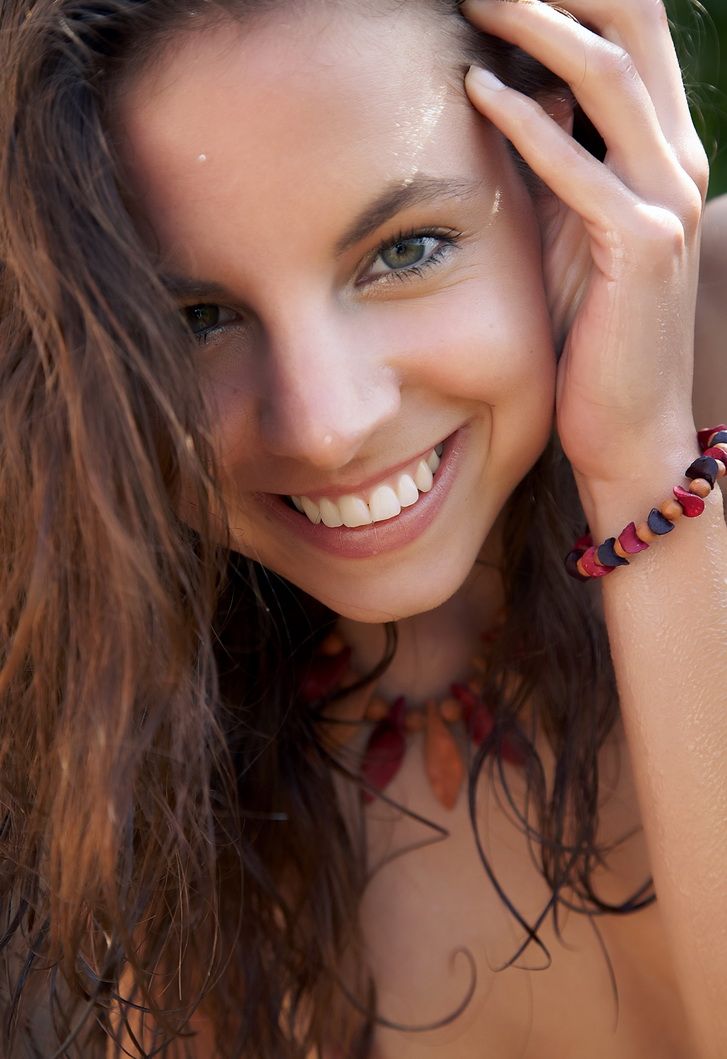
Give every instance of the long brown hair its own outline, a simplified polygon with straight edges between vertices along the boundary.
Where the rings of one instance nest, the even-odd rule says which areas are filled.
[[[336,806],[333,774],[354,776],[316,736],[315,713],[296,702],[296,678],[332,616],[285,581],[232,551],[214,512],[221,510],[208,410],[198,386],[192,342],[131,219],[108,122],[115,89],[167,39],[220,17],[242,17],[283,0],[1,0],[0,31],[0,626],[2,637],[0,680],[0,861],[3,1051],[7,1056],[103,1056],[107,1034],[121,1034],[110,1007],[151,1010],[158,1042],[135,1053],[184,1055],[182,1032],[200,1001],[216,1027],[219,1055],[247,1059],[305,1059],[314,1047],[336,1043],[347,1058],[366,1059],[377,1014],[375,989],[362,954],[357,911],[369,877],[361,834],[350,834]],[[600,902],[590,883],[597,858],[597,754],[618,712],[604,630],[586,594],[565,575],[561,558],[583,525],[571,473],[554,440],[507,504],[505,569],[508,614],[487,675],[499,722],[475,760],[469,792],[485,764],[505,783],[497,748],[506,730],[520,737],[535,822],[528,824],[556,910],[567,886],[590,912],[631,912],[649,901],[638,894],[615,909]],[[456,45],[453,78],[476,58],[529,94],[562,90],[548,73],[519,51],[472,31],[449,0],[427,0],[444,11]],[[531,737],[517,721],[526,701],[533,702],[557,763],[551,791]],[[194,532],[176,516],[182,482],[198,513]],[[543,943],[501,892],[532,944]],[[133,984],[132,996],[117,996],[122,971]]]

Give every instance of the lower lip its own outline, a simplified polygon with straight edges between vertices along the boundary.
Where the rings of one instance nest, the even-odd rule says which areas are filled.
[[[461,427],[445,441],[441,459],[431,491],[421,494],[416,503],[393,518],[358,528],[330,528],[321,524],[315,525],[304,515],[291,508],[283,497],[277,494],[257,494],[257,498],[291,533],[321,550],[348,559],[370,558],[404,547],[421,535],[432,522],[442,507],[453,484],[466,443],[467,427]]]

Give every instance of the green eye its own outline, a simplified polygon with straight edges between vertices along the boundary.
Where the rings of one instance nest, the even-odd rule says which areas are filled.
[[[393,269],[411,267],[421,262],[426,254],[425,242],[436,242],[436,240],[421,238],[415,239],[411,238],[398,241],[380,252],[380,257],[386,266]]]
[[[193,334],[197,335],[205,331],[218,325],[220,318],[220,307],[213,305],[203,305],[187,306],[183,311],[184,318]]]
[[[425,270],[435,267],[458,246],[462,234],[449,229],[443,232],[421,231],[402,232],[393,239],[381,244],[372,257],[373,265],[364,278],[368,282],[374,281],[380,283],[410,280],[423,274]]]

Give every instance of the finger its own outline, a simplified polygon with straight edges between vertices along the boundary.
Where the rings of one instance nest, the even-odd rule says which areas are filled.
[[[664,136],[652,100],[628,53],[542,2],[504,2],[500,0],[466,0],[461,9],[478,28],[505,39],[526,51],[568,83],[583,109],[599,131],[610,151],[609,163],[638,196],[679,210],[687,189],[674,154]]]
[[[653,101],[663,130],[670,142],[679,139],[692,125],[675,48],[669,29],[666,11],[660,0],[567,0],[567,7],[578,19],[591,25],[606,39],[623,48],[630,54]]]
[[[562,202],[582,218],[591,239],[592,253],[597,265],[612,278],[638,260],[641,269],[657,269],[662,259],[669,268],[672,250],[685,242],[686,236],[678,216],[667,210],[643,201],[612,171],[597,160],[556,123],[535,100],[503,85],[488,71],[472,66],[464,80],[469,97],[478,110],[498,127],[512,143],[529,167],[537,174]]]
[[[672,147],[684,169],[700,187],[708,182],[708,169],[706,157],[692,121],[675,46],[670,32],[666,10],[662,0],[567,0],[568,10],[579,19],[594,27],[604,38],[626,50],[630,55],[652,100],[657,117],[665,137]]]

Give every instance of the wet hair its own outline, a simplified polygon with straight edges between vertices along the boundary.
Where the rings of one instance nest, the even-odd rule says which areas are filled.
[[[358,908],[371,877],[361,828],[351,832],[337,805],[334,782],[359,783],[351,765],[320,738],[315,709],[304,708],[298,697],[299,676],[334,616],[294,587],[231,549],[215,515],[221,505],[210,418],[195,368],[194,345],[132,219],[110,123],[115,91],[181,31],[192,32],[216,18],[251,18],[281,5],[277,0],[2,0],[0,19],[0,716],[2,1049],[7,1056],[103,1056],[108,1036],[120,1041],[125,1016],[151,1011],[155,1047],[126,1038],[127,1054],[184,1056],[189,1016],[199,1007],[216,1027],[218,1053],[226,1059],[306,1059],[314,1048],[336,1045],[347,1058],[366,1059],[377,1021],[392,1026],[378,1006],[358,924]],[[564,906],[591,915],[634,912],[652,900],[648,881],[616,907],[598,898],[591,876],[608,851],[598,845],[598,753],[617,719],[618,705],[603,622],[584,591],[567,577],[561,560],[584,520],[569,467],[554,439],[506,504],[504,580],[508,610],[486,672],[488,698],[498,703],[496,725],[473,761],[469,784],[472,827],[484,869],[526,937],[508,964],[533,945],[549,960],[537,926]],[[505,796],[534,852],[551,896],[536,924],[527,922],[496,877],[478,833],[474,802],[477,777],[485,768]],[[426,0],[421,9],[440,9],[452,31],[454,77],[474,58],[532,96],[565,89],[523,52],[473,31],[450,0]],[[499,747],[507,734],[526,756],[527,798],[519,806],[509,789]],[[555,762],[552,788],[523,717],[527,703],[547,737]],[[198,512],[194,531],[177,517],[182,486]],[[379,673],[396,648],[393,625]],[[447,832],[424,819],[435,841]],[[131,987],[119,995],[122,972]]]

